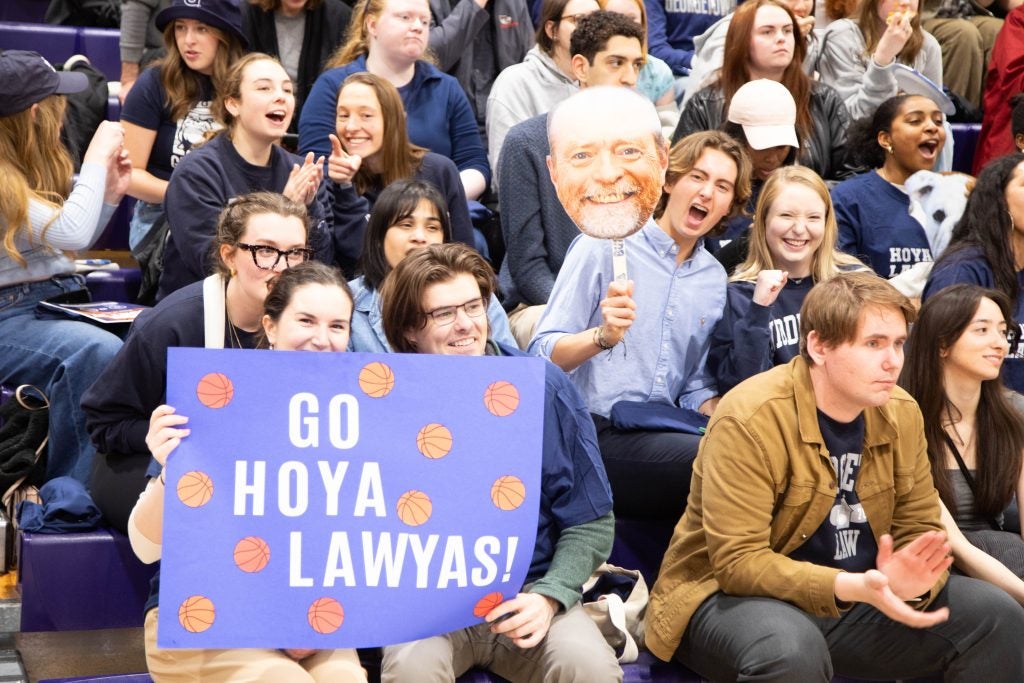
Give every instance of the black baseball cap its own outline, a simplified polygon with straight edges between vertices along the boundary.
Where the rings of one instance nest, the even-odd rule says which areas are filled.
[[[173,0],[170,6],[158,13],[155,20],[156,27],[161,31],[170,23],[176,19],[193,19],[217,28],[235,36],[244,48],[248,49],[248,41],[242,30],[239,0]]]
[[[88,79],[85,74],[78,72],[59,72],[41,55],[35,52],[18,50],[5,50],[0,53],[0,116],[5,117],[19,113],[50,96],[56,94],[71,94],[83,91],[88,87]]]

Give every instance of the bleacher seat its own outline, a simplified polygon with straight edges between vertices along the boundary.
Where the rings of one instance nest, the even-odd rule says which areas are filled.
[[[143,608],[156,566],[143,564],[135,557],[127,537],[113,530],[101,529],[93,532],[57,534],[20,533],[19,578],[22,599],[21,631],[61,631],[137,627],[143,624]]]
[[[45,14],[50,0],[3,0],[0,4],[0,21],[34,22],[43,23],[45,19]],[[9,49],[9,46],[0,41],[0,48]]]
[[[951,126],[954,138],[953,163],[953,170],[968,174],[972,173],[974,154],[979,141],[982,123],[953,123]]]
[[[137,268],[122,268],[115,270],[102,270],[90,272],[86,276],[86,282],[92,301],[113,301],[125,303],[136,303],[141,281],[141,271]]]
[[[74,27],[6,21],[1,21],[0,26],[0,48],[37,51],[52,63],[60,64],[79,51],[79,29]]]
[[[97,250],[116,250],[125,251],[129,250],[129,228],[136,201],[135,199],[126,195],[122,200],[102,233],[90,249]]]
[[[80,35],[79,52],[87,57],[93,66],[104,74],[109,81],[119,81],[121,65],[120,58],[120,31],[116,29],[109,29],[84,27],[79,29]]]

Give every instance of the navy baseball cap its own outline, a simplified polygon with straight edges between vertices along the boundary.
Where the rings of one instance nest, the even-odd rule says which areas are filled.
[[[88,79],[85,74],[78,72],[59,72],[44,58],[36,52],[17,50],[0,51],[0,116],[4,117],[13,115],[28,109],[33,105],[54,94],[71,94],[83,91],[88,87]]]
[[[170,6],[158,13],[155,20],[156,27],[161,31],[170,23],[176,19],[193,19],[215,27],[236,37],[244,48],[248,49],[248,41],[242,30],[240,5],[238,0],[173,0]]]

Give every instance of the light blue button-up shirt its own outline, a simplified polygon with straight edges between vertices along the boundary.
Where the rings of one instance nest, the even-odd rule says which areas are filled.
[[[371,289],[365,284],[364,277],[360,276],[348,282],[354,297],[354,308],[350,331],[349,351],[360,352],[388,353],[392,352],[383,329],[381,299],[378,290]],[[487,313],[489,324],[489,338],[515,348],[516,343],[512,335],[506,314],[496,297],[492,294]]]
[[[601,352],[569,373],[593,413],[608,417],[613,404],[621,400],[660,402],[697,410],[702,403],[718,394],[713,378],[706,368],[712,331],[724,312],[727,277],[722,265],[699,242],[690,257],[677,266],[678,245],[653,220],[625,240],[628,274],[635,284],[636,318],[622,341],[608,352]],[[602,324],[600,305],[614,276],[610,241],[582,235],[572,243],[528,351],[549,359],[558,339]]]

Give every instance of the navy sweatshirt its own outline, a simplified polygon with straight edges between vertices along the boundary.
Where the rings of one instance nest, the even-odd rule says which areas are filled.
[[[881,177],[875,170],[838,183],[831,192],[839,229],[838,249],[862,259],[880,276],[888,279],[919,263],[933,260],[924,227],[910,214],[910,197]]]
[[[746,281],[730,282],[727,287],[727,300],[723,316],[713,333],[708,359],[708,369],[715,378],[721,395],[749,377],[789,361],[799,354],[799,312],[804,299],[814,284],[812,277],[789,279],[773,304],[766,307],[752,302],[756,282]]]
[[[221,134],[186,155],[177,165],[170,179],[164,204],[169,224],[169,237],[164,254],[163,269],[157,297],[158,301],[185,285],[201,280],[211,273],[211,250],[220,213],[233,197],[260,190],[280,192],[284,189],[294,164],[302,164],[302,159],[277,146],[273,147],[269,166],[257,166],[249,163],[240,156],[226,134]],[[311,219],[308,246],[314,250],[317,259],[332,264],[334,250],[327,206],[329,201],[326,183],[322,183],[316,198],[310,208]]]

